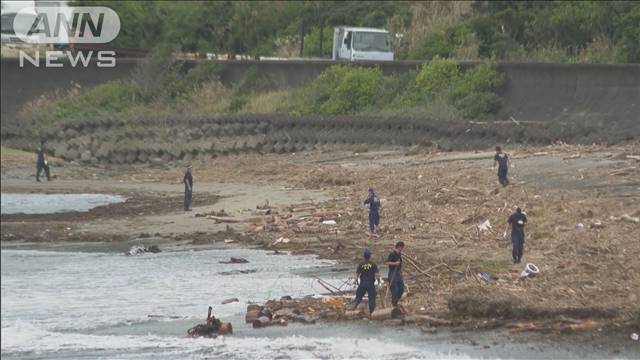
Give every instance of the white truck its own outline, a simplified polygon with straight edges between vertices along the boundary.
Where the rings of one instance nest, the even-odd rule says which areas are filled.
[[[392,39],[391,35],[388,31],[381,29],[340,26],[334,28],[332,60],[362,61],[364,60],[375,61],[394,61],[394,54],[392,48]]]

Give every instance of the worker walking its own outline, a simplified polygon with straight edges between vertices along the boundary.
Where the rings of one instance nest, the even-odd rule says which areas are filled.
[[[192,170],[192,165],[188,165],[186,169],[184,177],[183,182],[185,186],[184,197],[184,211],[191,211],[190,207],[192,198],[193,181]]]
[[[353,303],[353,309],[357,308],[366,293],[368,297],[369,309],[370,315],[374,312],[376,305],[376,287],[375,280],[379,286],[381,283],[377,264],[371,261],[371,251],[365,248],[363,256],[364,260],[357,267],[355,279],[355,282],[358,286],[356,292],[356,296]]]
[[[398,302],[404,292],[404,287],[405,287],[402,274],[402,252],[405,245],[403,241],[398,241],[395,246],[394,250],[389,254],[385,263],[389,267],[388,278],[391,294],[391,302],[393,307],[398,307]]]
[[[368,190],[368,196],[364,202],[364,205],[369,205],[369,228],[370,234],[374,235],[378,233],[379,220],[379,216],[380,200],[376,195],[374,189],[370,187]]]
[[[49,168],[45,145],[45,141],[43,139],[37,149],[37,166],[36,181],[40,183],[40,172],[44,171],[47,181],[51,180],[50,179],[50,170]]]
[[[509,217],[507,223],[507,227],[511,225],[512,256],[514,264],[516,263],[520,263],[523,255],[524,247],[525,236],[524,231],[524,227],[527,222],[526,212],[522,211],[520,207],[517,207],[515,212]],[[503,236],[506,238],[506,229]]]
[[[496,153],[494,157],[494,169],[497,164],[498,168],[498,180],[501,185],[506,186],[509,184],[508,175],[509,158],[507,154],[502,151],[500,146],[496,146]]]

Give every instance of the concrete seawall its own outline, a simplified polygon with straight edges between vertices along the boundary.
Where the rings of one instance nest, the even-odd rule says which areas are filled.
[[[458,150],[485,149],[496,144],[533,144],[544,145],[559,141],[570,143],[611,143],[629,141],[629,131],[601,130],[589,121],[528,123],[518,124],[514,122],[480,123],[442,121],[424,118],[345,116],[315,116],[295,117],[285,114],[240,114],[238,115],[186,116],[119,118],[100,118],[81,120],[47,131],[48,147],[53,154],[66,160],[94,163],[130,164],[135,163],[164,163],[172,161],[187,161],[247,152],[276,153],[285,153],[328,148],[361,149],[393,147],[405,147],[416,145]],[[36,147],[34,140],[15,138],[2,141],[7,145],[25,149]]]
[[[605,129],[628,130],[631,135],[637,136],[640,120],[640,65],[580,65],[517,63],[503,63],[498,66],[505,73],[506,81],[500,92],[503,98],[503,110],[498,118],[520,121],[562,122],[587,121],[591,127],[598,124]],[[4,138],[14,132],[19,125],[15,121],[15,115],[25,103],[47,93],[67,90],[73,86],[88,87],[111,80],[127,78],[137,64],[137,60],[119,59],[115,69],[99,68],[93,63],[87,68],[36,68],[28,64],[20,69],[17,59],[2,59],[2,134]],[[333,63],[328,61],[233,61],[221,62],[224,66],[221,76],[223,83],[230,84],[240,81],[248,69],[254,67],[268,75],[276,89],[303,85]],[[418,68],[421,63],[413,61],[400,61],[381,63],[359,63],[360,66],[379,66],[384,73],[403,72]],[[472,66],[466,62],[463,66]]]

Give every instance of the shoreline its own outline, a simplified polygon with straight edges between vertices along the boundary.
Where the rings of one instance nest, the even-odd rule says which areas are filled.
[[[554,269],[545,267],[543,277],[525,281],[524,285],[511,285],[510,280],[523,269],[494,260],[490,261],[475,258],[456,258],[446,252],[448,246],[463,249],[496,243],[500,253],[508,249],[490,236],[452,229],[450,236],[440,223],[451,223],[437,213],[429,216],[435,225],[427,228],[433,239],[428,246],[417,245],[421,239],[413,237],[421,228],[407,228],[405,220],[387,217],[386,203],[383,212],[383,235],[379,238],[365,237],[354,209],[343,206],[359,196],[350,192],[357,184],[344,179],[355,175],[362,169],[376,168],[382,163],[418,170],[427,163],[430,169],[443,163],[433,162],[438,157],[428,153],[408,156],[404,154],[364,155],[337,153],[329,154],[269,157],[277,163],[251,170],[251,159],[222,183],[210,181],[219,179],[222,174],[204,175],[203,181],[196,181],[196,209],[188,214],[175,210],[181,198],[178,172],[150,167],[119,168],[85,168],[70,164],[58,169],[65,178],[42,186],[22,181],[3,180],[2,191],[55,192],[94,192],[119,194],[132,196],[133,201],[95,209],[85,213],[34,215],[2,215],[2,247],[19,239],[40,243],[88,241],[120,243],[135,239],[149,246],[156,239],[171,242],[184,241],[194,245],[229,242],[227,246],[248,246],[270,251],[309,254],[336,261],[342,268],[354,265],[363,247],[373,248],[378,264],[395,239],[409,239],[409,254],[430,277],[408,267],[405,271],[411,295],[404,300],[406,309],[412,314],[424,307],[427,314],[457,321],[461,325],[459,331],[480,331],[499,328],[515,332],[540,332],[550,335],[571,333],[616,336],[640,328],[640,311],[633,301],[634,289],[629,289],[627,306],[603,303],[600,307],[573,301],[557,304],[520,304],[520,292],[543,291],[536,282],[555,280],[544,276]],[[441,189],[427,201],[439,205],[438,193],[445,195],[444,201],[457,202],[456,197],[482,199],[493,191],[461,184],[453,197]],[[498,196],[529,198],[531,204],[540,198],[535,187],[526,192],[526,181],[519,180],[512,187],[499,190]],[[557,148],[528,150],[518,157],[532,165],[547,166]],[[469,162],[481,162],[484,157],[455,153],[442,157],[445,165],[469,169]],[[585,169],[582,174],[599,169],[599,162],[608,161],[600,149],[595,149],[593,160],[576,158]],[[474,279],[475,272],[486,268],[497,280],[484,285]],[[106,171],[106,180],[81,180],[83,172],[94,172],[98,169]],[[479,221],[483,215],[458,215],[464,229]],[[565,199],[570,193],[560,179],[543,179],[545,186],[559,186]],[[634,190],[623,184],[608,194],[614,198]],[[232,166],[240,157],[215,160],[225,166]],[[248,184],[237,181],[247,176],[247,172],[260,174]],[[338,219],[338,225],[334,227],[320,225],[324,219]],[[14,168],[6,172],[3,166],[3,173],[24,177],[23,170]],[[301,180],[286,180],[290,174],[306,174]],[[434,246],[442,249],[436,258],[428,253]],[[571,149],[560,152],[562,157],[577,150],[584,152],[585,148]],[[637,261],[625,264],[628,272],[638,266]],[[620,279],[632,284],[635,272]],[[581,291],[602,285],[586,282]],[[539,218],[538,208],[548,209],[549,205],[541,204],[533,213]],[[541,238],[541,230],[535,230],[533,239]],[[628,229],[635,229],[635,224],[621,223]],[[411,179],[422,179],[412,170]],[[400,199],[386,200],[395,203],[402,204]],[[532,253],[539,252],[534,241]],[[394,194],[385,184],[386,194]],[[544,151],[553,155],[535,155]],[[446,267],[432,268],[444,262]],[[139,181],[141,174],[149,178]],[[401,227],[393,228],[394,220]],[[224,209],[225,216],[217,216]],[[452,298],[460,298],[452,305]],[[434,229],[444,233],[439,236]]]

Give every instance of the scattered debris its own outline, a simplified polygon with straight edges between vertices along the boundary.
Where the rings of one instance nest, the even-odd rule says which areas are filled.
[[[478,273],[478,275],[481,279],[487,283],[491,280],[491,275],[485,272],[481,272],[483,273]]]
[[[290,240],[289,238],[279,237],[279,238],[274,241],[274,242],[270,244],[270,246],[274,246],[281,243],[286,244],[290,242]]]
[[[226,261],[221,261],[218,263],[227,264],[235,264],[248,263],[249,261],[243,258],[237,258],[231,257],[230,260]]]
[[[224,276],[231,275],[246,274],[255,273],[259,270],[255,269],[248,269],[244,270],[237,270],[231,271],[219,272],[218,275],[222,275]]]
[[[486,232],[492,229],[491,225],[489,220],[487,219],[479,225],[478,224],[478,229],[482,232]]]
[[[525,267],[525,268],[520,275],[521,278],[529,277],[533,277],[539,273],[539,268],[535,265],[531,263],[527,263]]]
[[[221,302],[222,306],[223,305],[235,302],[239,302],[239,299],[237,298],[230,298],[228,299],[227,299]]]
[[[234,243],[237,241],[234,239],[225,239],[224,242],[226,244]]]
[[[633,217],[627,214],[625,214],[618,217],[611,216],[610,219],[616,221],[625,221],[633,223],[640,223],[640,217]]]
[[[328,225],[335,225],[338,223],[334,220],[325,220],[321,222],[323,223],[321,224]]]
[[[129,251],[125,252],[125,255],[130,256],[143,255],[141,254],[148,253],[157,253],[161,252],[160,248],[156,245],[152,245],[148,247],[139,245],[135,245],[131,247]]]
[[[640,335],[637,333],[632,333],[630,336],[631,339],[635,341],[638,341],[640,339]]]

